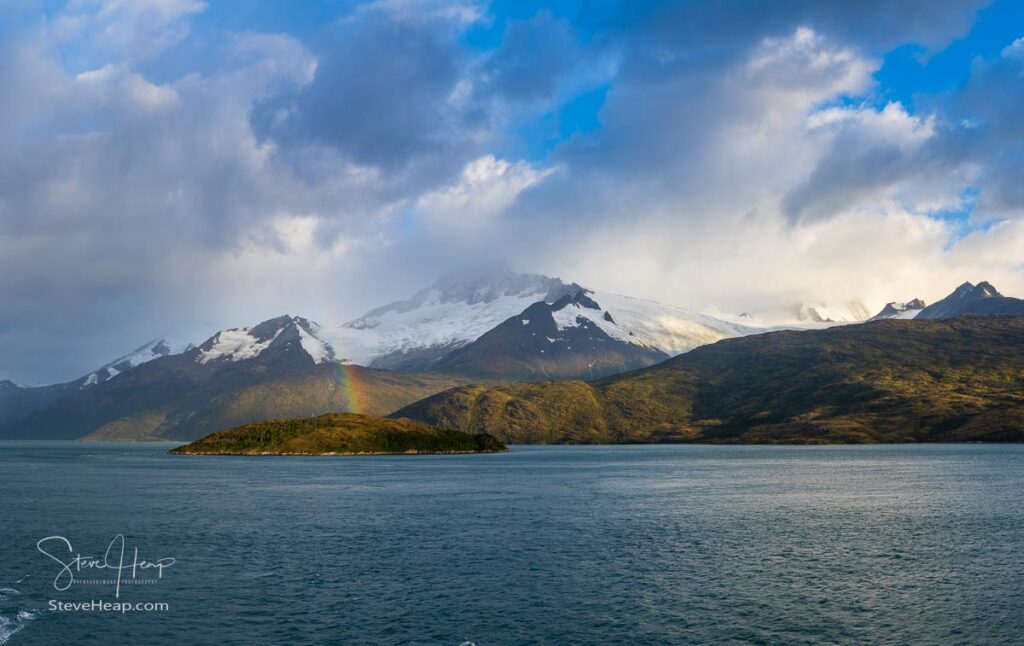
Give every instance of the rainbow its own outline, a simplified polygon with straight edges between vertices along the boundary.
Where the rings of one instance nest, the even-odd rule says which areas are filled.
[[[338,383],[343,393],[345,408],[348,412],[364,414],[368,408],[368,398],[360,383],[357,372],[357,366],[335,360],[338,374]]]

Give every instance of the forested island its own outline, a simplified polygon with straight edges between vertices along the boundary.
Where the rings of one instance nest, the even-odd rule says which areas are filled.
[[[376,455],[399,454],[445,454],[500,452],[508,450],[504,444],[490,435],[472,434],[454,430],[445,430],[423,423],[405,419],[389,419],[349,413],[332,413],[309,418],[265,420],[213,433],[192,443],[173,449],[172,454],[238,455]]]

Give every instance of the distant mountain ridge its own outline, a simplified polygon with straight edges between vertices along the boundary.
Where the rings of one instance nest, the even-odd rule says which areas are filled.
[[[8,380],[0,381],[0,428],[7,422],[21,419],[35,411],[43,408],[77,388],[84,380],[80,379],[73,382],[51,385],[31,387],[20,386]]]
[[[966,282],[961,285],[947,297],[925,308],[917,315],[916,319],[931,320],[949,318],[968,314],[987,315],[1010,314],[1024,314],[1024,300],[1004,296],[989,283],[983,281],[976,285]]]
[[[30,437],[42,432],[60,438],[124,439],[189,438],[218,424],[238,424],[273,416],[348,411],[386,413],[429,394],[472,379],[508,381],[515,378],[592,377],[642,367],[704,343],[757,330],[649,301],[598,293],[605,308],[596,324],[561,321],[540,343],[565,342],[555,350],[533,345],[532,352],[504,354],[488,340],[469,349],[474,342],[534,305],[546,305],[577,294],[592,294],[579,285],[536,274],[516,274],[503,270],[488,274],[445,276],[407,300],[377,308],[344,326],[327,328],[302,317],[287,316],[270,319],[254,326],[221,330],[196,347],[159,338],[77,380],[45,389],[10,388],[0,394],[0,437]],[[363,401],[352,400],[353,383],[343,383],[338,364],[357,379]],[[352,361],[353,355],[374,368],[362,369]]]
[[[95,371],[86,376],[82,387],[90,386],[108,380],[119,374],[144,363],[158,358],[184,352],[191,348],[193,344],[163,337],[159,337],[137,348],[130,353],[105,364]]]
[[[384,414],[449,387],[474,381],[491,383],[551,379],[594,379],[646,367],[719,340],[769,331],[750,316],[731,321],[651,301],[597,291],[538,274],[495,273],[477,276],[447,276],[409,299],[378,308],[342,327],[325,327],[299,316],[275,317],[254,326],[221,330],[197,346],[160,337],[74,381],[43,387],[28,388],[0,381],[0,437],[36,437],[108,439],[188,439],[220,427],[275,417],[352,411]],[[1016,311],[1022,301],[1002,296],[989,283],[966,284],[941,302],[941,314],[963,311]],[[923,313],[936,310],[916,301],[889,304],[876,318],[910,318],[919,306]],[[393,368],[364,368],[352,362],[351,356],[362,356],[368,364]],[[794,327],[829,327],[832,323],[815,322]]]

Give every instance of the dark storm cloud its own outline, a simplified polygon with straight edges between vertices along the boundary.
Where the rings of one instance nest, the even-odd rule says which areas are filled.
[[[978,60],[969,83],[959,98],[958,105],[968,122],[973,158],[981,168],[979,183],[983,188],[978,206],[983,215],[993,216],[1008,215],[1024,216],[1024,121],[1021,116],[1024,105],[1024,36],[1005,48],[1000,58],[990,61]]]
[[[251,117],[256,133],[284,144],[318,144],[332,146],[357,163],[377,166],[393,170],[424,154],[434,156],[460,143],[474,129],[485,125],[481,111],[466,103],[469,98],[468,87],[461,98],[459,84],[465,77],[470,58],[455,40],[457,29],[444,17],[396,17],[386,11],[369,8],[339,22],[319,39],[315,52],[318,62],[313,81],[295,92],[283,94],[258,102]]]

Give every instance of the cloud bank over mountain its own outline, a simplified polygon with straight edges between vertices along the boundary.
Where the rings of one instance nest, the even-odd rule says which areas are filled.
[[[1024,294],[1020,252],[1024,247],[1024,129],[1017,113],[1024,97],[1024,23],[1020,7],[1008,2],[820,2],[730,3],[442,2],[424,0],[324,3],[249,2],[244,8],[187,0],[72,0],[66,3],[16,3],[0,8],[0,297],[0,377],[28,383],[68,379],[168,329],[186,338],[288,312],[336,322],[426,285],[446,269],[493,259],[602,289],[650,297],[695,309],[749,310],[793,302],[861,300],[873,307],[918,296],[930,302],[965,280],[990,280],[1010,295]]]

